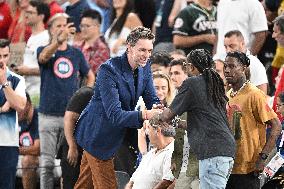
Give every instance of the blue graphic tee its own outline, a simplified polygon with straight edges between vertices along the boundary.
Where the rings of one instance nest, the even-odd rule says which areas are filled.
[[[90,68],[86,61],[82,52],[78,49],[68,45],[67,49],[63,51],[58,50],[46,64],[39,64],[41,80],[40,95],[39,112],[49,115],[58,116],[63,116],[66,108],[67,103],[74,93],[79,87],[80,80],[79,76],[86,76],[88,73]],[[42,51],[44,47],[39,47],[37,53],[38,57]]]

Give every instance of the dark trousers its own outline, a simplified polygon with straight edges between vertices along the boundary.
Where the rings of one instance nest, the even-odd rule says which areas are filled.
[[[255,175],[254,172],[252,172],[248,174],[231,174],[227,183],[226,189],[259,189],[260,187],[260,181],[258,177],[258,176]]]
[[[82,148],[78,146],[78,156],[77,163],[75,167],[71,166],[68,161],[67,158],[69,147],[67,142],[65,138],[64,138],[62,143],[61,160],[61,164],[63,183],[63,189],[73,189],[77,180],[79,176],[80,170],[80,166],[83,152]]]
[[[121,145],[119,149],[116,153],[114,159],[114,167],[116,171],[122,171],[127,173],[131,176],[134,172],[136,168],[135,166],[136,166],[137,157],[138,157],[136,152],[139,152],[135,148],[126,142],[124,141],[122,145]]]
[[[18,147],[7,147],[1,146],[0,149],[0,155],[1,159],[0,164],[0,189],[15,189],[16,171],[17,164],[18,162],[18,158],[19,152]]]

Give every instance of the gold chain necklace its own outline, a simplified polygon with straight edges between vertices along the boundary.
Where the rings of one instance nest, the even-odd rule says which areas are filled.
[[[233,88],[230,94],[231,97],[235,97],[246,85],[250,82],[248,79],[247,81],[243,83],[243,84],[237,91],[233,91]]]

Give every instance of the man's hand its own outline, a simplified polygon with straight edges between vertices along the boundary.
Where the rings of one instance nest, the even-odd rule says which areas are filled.
[[[57,34],[56,33],[55,38],[57,42],[57,43],[61,45],[64,42],[68,40],[68,36],[73,35],[75,34],[76,30],[76,29],[73,25],[73,23],[68,23],[63,30],[59,30]]]
[[[68,154],[67,155],[67,159],[70,165],[74,167],[76,166],[78,157],[78,152],[76,144],[72,146],[69,146]]]
[[[6,101],[5,103],[1,108],[1,113],[5,112],[9,112],[10,110],[10,106],[9,102]]]
[[[2,63],[0,63],[0,85],[2,85],[6,83],[7,82],[6,73],[7,69],[5,65]]]
[[[18,74],[23,75],[28,72],[28,68],[26,66],[20,65],[21,66],[17,66],[13,68],[13,72],[14,71]]]
[[[68,35],[68,33],[64,31],[59,31],[59,33],[55,36],[56,42],[60,45],[65,41],[67,41]]]
[[[217,37],[215,34],[205,34],[206,38],[206,42],[212,45],[214,45],[216,43]]]
[[[142,111],[142,114],[144,121],[146,117],[146,120],[150,120],[151,119],[155,116],[161,113],[162,111],[162,109],[150,109],[152,110],[148,110]]]
[[[163,104],[153,104],[152,109],[159,109],[163,110],[165,108]]]
[[[255,169],[255,174],[257,174],[257,175],[263,171],[265,166],[265,160],[261,159],[261,158],[260,156],[256,162]]]

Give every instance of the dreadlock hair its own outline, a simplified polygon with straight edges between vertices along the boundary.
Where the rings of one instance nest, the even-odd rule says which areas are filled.
[[[250,73],[250,69],[248,68],[250,64],[250,60],[245,53],[238,51],[235,51],[227,53],[227,56],[225,57],[229,57],[236,58],[240,64],[247,67],[245,70],[245,75],[247,80],[250,80],[251,75]]]
[[[229,57],[236,58],[241,65],[248,67],[250,66],[250,60],[245,53],[238,51],[234,51],[232,52],[228,52],[226,57]]]
[[[192,63],[203,76],[204,76],[207,87],[208,97],[209,100],[214,102],[215,107],[223,109],[225,112],[226,108],[226,104],[228,100],[228,99],[225,93],[224,83],[221,77],[220,76],[213,68],[214,63],[211,54],[210,56],[210,52],[204,49],[196,49],[194,50],[193,50],[188,54],[187,59],[188,63]]]

